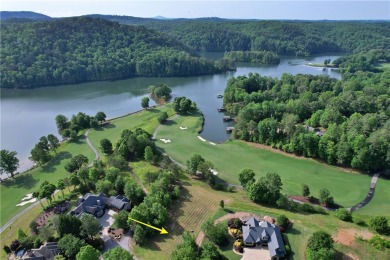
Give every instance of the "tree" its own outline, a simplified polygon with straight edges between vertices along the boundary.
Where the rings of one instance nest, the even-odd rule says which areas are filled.
[[[55,153],[57,149],[60,145],[60,142],[58,138],[54,135],[53,134],[49,134],[47,137],[47,138],[49,142],[50,150],[54,151]]]
[[[99,180],[98,182],[97,180],[96,186],[96,190],[99,192],[107,195],[109,192],[113,187],[113,183],[108,180]]]
[[[148,145],[145,149],[144,156],[145,160],[150,163],[152,163],[154,159],[154,154],[152,148],[149,146]]]
[[[319,195],[319,199],[322,204],[329,205],[334,203],[333,197],[329,195],[331,194],[330,193],[328,189],[324,188],[322,190],[321,188]]]
[[[1,150],[0,153],[0,172],[3,173],[5,172],[8,175],[12,175],[10,176],[14,177],[14,173],[17,169],[19,165],[19,161],[17,157],[16,158],[17,153],[15,151]]]
[[[113,151],[112,143],[106,138],[105,138],[100,141],[100,145],[102,152],[106,154],[107,155],[111,154]]]
[[[133,181],[128,181],[125,185],[124,191],[126,196],[132,203],[139,204],[142,202],[145,196],[145,195],[144,191],[140,188],[138,184]]]
[[[195,259],[194,260],[198,259],[198,254],[197,256],[198,248],[194,236],[192,235],[187,231],[185,231],[182,236],[182,240],[181,244],[177,245],[177,249],[172,252],[171,259],[176,260],[189,259]]]
[[[209,239],[209,240],[217,245],[221,246],[226,244],[228,241],[229,234],[225,223],[219,223],[215,225],[214,224],[212,220],[208,220],[203,224],[201,228]]]
[[[90,180],[96,183],[98,180],[100,176],[100,172],[94,167],[92,167],[89,169],[88,176],[89,180]]]
[[[66,171],[70,172],[68,173],[73,173],[78,171],[81,167],[87,163],[88,163],[88,159],[85,155],[81,154],[79,154],[75,156],[67,163],[66,163],[64,167]]]
[[[40,198],[44,198],[48,199],[51,204],[52,201],[52,196],[54,193],[56,189],[56,186],[53,184],[51,184],[46,181],[41,184],[39,194]]]
[[[386,217],[382,216],[375,216],[369,220],[369,226],[375,230],[377,232],[382,234],[386,233],[389,228],[388,225],[388,221]]]
[[[224,209],[224,200],[222,200],[221,199],[220,204],[221,209]]]
[[[69,127],[69,123],[67,118],[63,115],[60,114],[56,116],[55,120],[58,131],[59,134],[63,136],[63,132]]]
[[[168,116],[167,112],[163,112],[163,114],[162,112],[158,119],[159,123],[161,124],[165,123],[168,118]]]
[[[82,240],[78,238],[73,235],[69,234],[65,234],[64,236],[59,236],[62,237],[58,242],[58,247],[63,251],[66,256],[70,258],[74,258],[85,244],[86,243]]]
[[[128,217],[129,213],[127,211],[123,210],[117,214],[113,216],[114,220],[114,226],[118,227],[116,228],[121,228],[125,229],[129,227],[128,222]]]
[[[115,248],[107,250],[103,255],[103,260],[119,260],[117,259],[126,260],[133,260],[133,258],[129,252],[121,247],[115,247]]]
[[[147,234],[144,228],[140,225],[136,225],[133,237],[134,241],[136,244],[141,246],[145,244],[147,241]]]
[[[81,247],[79,252],[78,252],[76,256],[76,260],[98,260],[100,256],[100,252],[96,249],[94,248],[90,245],[86,245],[86,246]]]
[[[194,154],[186,163],[187,163],[188,170],[191,175],[195,175],[198,169],[198,167],[201,162],[205,162],[205,160],[202,156],[198,154]]]
[[[201,252],[200,259],[218,260],[223,259],[224,259],[220,254],[217,247],[211,243],[207,243],[201,246]]]
[[[64,198],[64,194],[63,190],[64,190],[66,186],[64,181],[65,180],[61,179],[59,180],[58,180],[57,184],[57,188],[61,190],[62,195]]]
[[[64,235],[69,234],[77,236],[80,234],[80,229],[82,224],[81,220],[74,216],[66,214],[62,214],[58,216],[58,222],[56,226],[55,227],[58,233],[59,237],[63,237]]]
[[[243,169],[239,174],[239,180],[245,191],[246,189],[247,191],[248,186],[255,182],[254,176],[256,175],[252,169]]]
[[[149,107],[149,98],[147,97],[143,97],[141,100],[141,104],[142,108],[146,109],[147,108]]]
[[[317,231],[313,233],[313,235],[309,238],[308,243],[308,247],[310,250],[317,251],[321,249],[321,248],[332,249],[333,249],[333,240],[330,234],[324,231]]]
[[[55,257],[54,255],[54,260],[65,260],[67,259],[63,256],[61,255],[56,255]]]
[[[42,226],[41,226],[38,231],[39,235],[40,238],[44,241],[48,241],[48,239],[54,235],[55,231],[54,231],[52,226],[46,225]]]
[[[182,113],[184,114],[188,112],[193,109],[192,108],[191,105],[192,105],[192,101],[191,100],[186,98],[187,97],[176,97],[174,100],[173,105],[173,109],[178,113]]]
[[[310,195],[310,190],[308,185],[304,184],[302,184],[302,196],[307,197]]]
[[[106,114],[103,112],[97,112],[97,115],[96,113],[95,117],[100,123],[105,121],[106,119]]]
[[[92,237],[91,238],[99,233],[102,227],[101,226],[98,220],[92,215],[87,213],[83,213],[80,218],[81,224],[81,233],[90,237]]]
[[[70,173],[69,179],[69,183],[72,185],[76,186],[80,184],[80,181],[77,175],[78,174],[73,173],[71,175]]]
[[[31,156],[28,158],[40,165],[42,165],[50,160],[51,156],[50,156],[48,144],[44,144],[46,143],[39,141],[41,142],[37,143],[31,151]]]
[[[266,203],[271,205],[276,203],[281,196],[280,192],[282,188],[282,182],[279,175],[275,173],[267,173],[265,177],[261,177],[258,181],[249,186],[247,192],[249,197],[252,201],[262,203]]]

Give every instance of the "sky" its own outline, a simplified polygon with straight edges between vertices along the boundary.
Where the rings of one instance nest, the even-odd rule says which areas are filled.
[[[174,1],[153,1],[145,0],[141,1],[127,0],[70,0],[66,1],[58,0],[32,0],[28,1],[24,0],[2,0],[0,3],[0,10],[5,11],[32,11],[45,14],[54,17],[63,17],[76,16],[88,14],[100,14],[123,15],[142,17],[149,17],[162,16],[170,18],[188,18],[213,17],[247,19],[289,19],[312,20],[390,20],[390,0],[385,1],[337,0],[308,0],[304,1],[280,0],[267,1],[261,0],[247,1],[211,0],[186,1],[188,0]]]

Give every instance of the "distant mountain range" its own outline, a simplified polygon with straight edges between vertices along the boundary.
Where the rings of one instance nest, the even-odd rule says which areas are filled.
[[[54,19],[49,16],[42,14],[34,12],[28,11],[0,11],[0,18],[1,20],[16,19],[25,19],[36,20],[40,20],[44,21],[45,20],[49,20]]]

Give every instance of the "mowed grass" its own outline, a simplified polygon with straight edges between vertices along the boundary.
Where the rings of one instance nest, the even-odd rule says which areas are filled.
[[[1,227],[15,215],[25,208],[32,204],[27,204],[23,206],[16,206],[26,194],[38,191],[42,182],[47,181],[56,185],[59,179],[63,179],[70,174],[64,169],[65,164],[74,156],[78,154],[82,154],[88,157],[89,162],[93,161],[95,156],[93,152],[89,147],[86,142],[85,136],[82,133],[77,139],[71,142],[67,142],[61,145],[57,152],[57,155],[48,163],[42,166],[18,175],[14,178],[10,178],[1,183],[0,199],[1,211],[0,215],[1,217]]]
[[[351,207],[364,199],[367,194],[370,183],[371,177],[366,175],[347,172],[337,167],[330,166],[311,159],[297,158],[257,148],[237,140],[233,141],[229,141],[223,144],[211,145],[208,141],[204,142],[198,139],[196,131],[201,121],[200,116],[179,116],[169,123],[161,127],[156,138],[169,138],[172,142],[167,144],[157,140],[157,145],[166,151],[172,158],[183,164],[195,153],[202,155],[205,159],[211,161],[219,173],[218,177],[232,184],[239,184],[238,179],[239,172],[244,168],[250,168],[254,170],[257,178],[264,176],[269,172],[275,172],[280,175],[283,183],[283,192],[289,195],[297,194],[301,194],[301,184],[304,183],[309,186],[313,196],[319,196],[319,191],[323,188],[327,188],[338,204],[345,207]],[[390,189],[390,181],[379,180],[384,186]],[[188,127],[188,130],[180,130],[179,126]],[[379,215],[380,211],[374,211]],[[390,212],[389,208],[386,212]]]
[[[390,180],[381,178],[379,178],[377,182],[377,183],[374,196],[372,200],[365,206],[356,211],[356,213],[364,215],[374,216],[379,215],[387,216],[390,221],[390,201],[389,203],[390,195]],[[368,188],[367,186],[367,190],[368,192]]]
[[[169,210],[170,214],[169,218],[170,218],[169,222],[165,228],[169,233],[166,235],[159,235],[149,241],[147,247],[143,247],[133,246],[135,254],[138,259],[170,259],[170,256],[176,247],[182,240],[182,235],[184,231],[189,231],[193,233],[195,237],[199,234],[201,225],[218,210],[220,200],[224,199],[224,193],[212,190],[206,185],[204,183],[185,180],[180,200],[175,202]]]
[[[129,129],[133,130],[137,128],[141,128],[148,132],[148,133],[153,134],[154,130],[159,124],[158,119],[159,115],[163,112],[167,112],[170,117],[175,113],[169,104],[163,106],[159,106],[151,109],[145,110],[126,116],[111,120],[109,125],[104,126],[97,129],[91,129],[89,136],[91,142],[98,150],[100,146],[100,141],[105,138],[109,139],[115,148],[115,145],[120,138],[120,136],[123,130]]]

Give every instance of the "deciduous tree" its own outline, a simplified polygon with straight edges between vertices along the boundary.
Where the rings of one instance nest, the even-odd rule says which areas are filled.
[[[17,153],[15,151],[1,150],[0,153],[0,172],[3,173],[3,172],[13,177],[14,175],[14,173],[19,165],[19,161],[17,157],[16,158]]]

